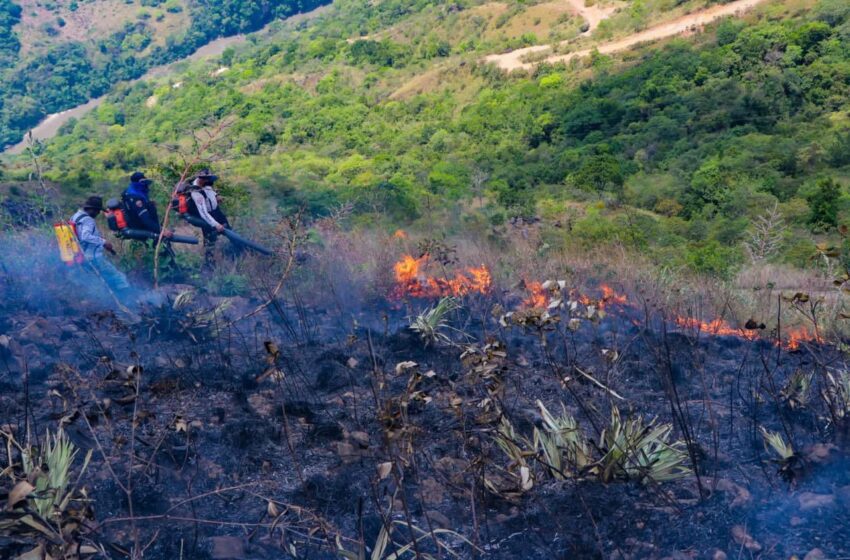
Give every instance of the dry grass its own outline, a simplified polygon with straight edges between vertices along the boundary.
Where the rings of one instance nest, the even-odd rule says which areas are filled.
[[[584,251],[573,248],[540,252],[541,236],[534,226],[509,226],[497,244],[472,236],[447,240],[456,250],[456,263],[444,269],[434,265],[428,272],[433,275],[450,274],[466,266],[487,266],[493,277],[495,300],[505,305],[516,305],[528,296],[523,282],[564,280],[569,288],[599,298],[602,284],[627,297],[631,308],[669,318],[690,318],[708,323],[717,320],[736,333],[750,320],[765,325],[760,337],[772,338],[779,324],[784,339],[792,330],[804,329],[826,340],[837,340],[848,328],[841,314],[846,312],[843,295],[818,270],[801,270],[778,265],[745,268],[737,277],[727,281],[696,276],[686,271],[658,267],[645,257],[615,245]],[[404,254],[418,255],[417,241],[423,237],[394,238],[390,233],[323,232],[326,245],[319,259],[331,278],[346,277],[346,289],[364,290],[368,297],[383,297],[394,288],[393,265]],[[796,293],[808,297],[794,299]]]
[[[135,22],[141,7],[138,3],[128,4],[123,0],[100,0],[88,3],[80,2],[77,10],[72,13],[64,2],[55,10],[48,10],[40,0],[20,0],[18,3],[23,7],[21,23],[16,27],[21,43],[21,55],[40,52],[49,45],[67,41],[87,41],[100,39],[121,29],[126,21]],[[190,22],[188,8],[184,7],[183,12],[175,14],[159,9],[165,16],[161,22],[152,17],[145,22],[153,30],[153,40],[148,49],[155,45],[164,45],[167,37],[188,28]],[[52,26],[59,34],[52,38],[44,30],[45,24]],[[57,17],[64,19],[65,25],[61,28],[57,24]],[[148,8],[148,12],[154,12],[153,8]]]

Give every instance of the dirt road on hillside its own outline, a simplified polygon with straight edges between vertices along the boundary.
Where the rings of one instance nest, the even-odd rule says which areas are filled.
[[[608,54],[624,50],[641,43],[657,40],[681,34],[708,24],[721,17],[740,14],[769,0],[737,0],[728,4],[713,6],[658,25],[615,41],[601,44],[595,47],[600,53]],[[500,54],[488,55],[484,60],[506,71],[521,70],[530,70],[542,62],[552,63],[569,61],[573,59],[589,55],[593,50],[589,48],[561,55],[552,55],[533,62],[525,62],[530,55],[552,50],[552,45],[538,45]],[[607,11],[607,15],[599,19],[604,9],[597,8],[596,11],[583,6],[583,0],[567,0],[588,22],[593,30],[605,17],[609,17],[612,11]],[[566,46],[570,41],[564,41],[557,46]]]
[[[589,27],[586,33],[592,33],[602,21],[610,17],[616,10],[619,6],[600,6],[596,4],[589,6],[585,6],[585,0],[566,0],[566,3],[571,7],[575,14],[579,15],[587,21]]]

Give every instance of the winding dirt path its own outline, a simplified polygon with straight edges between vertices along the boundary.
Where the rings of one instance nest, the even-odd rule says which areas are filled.
[[[710,23],[719,18],[732,15],[738,15],[770,0],[737,0],[727,4],[713,6],[658,25],[615,41],[601,44],[595,47],[600,53],[608,54],[624,50],[641,43],[648,42],[681,34]],[[539,45],[485,57],[485,62],[492,63],[505,71],[522,70],[530,70],[542,62],[553,63],[564,62],[589,55],[594,49],[590,48],[562,55],[552,55],[533,62],[526,62],[528,56],[536,53],[552,51],[552,45]],[[607,10],[607,14],[599,20],[600,14],[604,9],[597,8],[595,12],[583,6],[583,0],[567,0],[583,18],[587,19],[592,31],[604,19],[610,16],[613,10]],[[566,45],[570,41],[562,41],[558,46]]]

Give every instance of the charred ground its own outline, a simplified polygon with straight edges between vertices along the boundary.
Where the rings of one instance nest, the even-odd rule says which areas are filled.
[[[6,275],[0,307],[1,423],[5,441],[37,443],[60,426],[80,451],[73,471],[76,477],[88,449],[93,453],[78,486],[86,492],[60,515],[42,521],[62,526],[61,538],[18,521],[36,514],[28,499],[13,505],[11,489],[24,477],[15,447],[3,445],[3,503],[10,503],[0,522],[0,552],[11,559],[41,545],[55,556],[177,558],[336,558],[374,549],[384,528],[392,527],[392,541],[382,558],[401,548],[407,555],[511,558],[787,558],[820,549],[826,557],[846,557],[850,498],[845,404],[833,381],[845,372],[844,354],[818,338],[789,348],[780,330],[719,335],[678,319],[677,308],[638,291],[611,298],[599,278],[589,277],[571,293],[549,284],[544,307],[530,306],[527,286],[465,294],[445,317],[444,338],[426,339],[409,328],[410,318],[437,304],[433,298],[405,297],[393,283],[368,293],[320,282],[334,268],[313,255],[279,294],[257,289],[253,297],[215,297],[190,286],[168,287],[162,300],[143,305],[134,319],[109,311],[108,301],[69,297],[61,282],[36,289],[15,273]],[[601,460],[614,406],[624,418],[671,425],[689,474],[659,482],[647,473],[603,472]],[[532,439],[546,424],[538,400],[549,412],[573,416],[595,458],[589,465],[564,465],[557,474]],[[767,445],[762,427],[794,448],[783,458]],[[504,451],[506,441],[521,451],[516,457]]]

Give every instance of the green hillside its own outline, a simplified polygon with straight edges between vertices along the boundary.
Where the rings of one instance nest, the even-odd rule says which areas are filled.
[[[187,142],[190,132],[229,118],[228,144],[217,165],[231,184],[288,210],[304,205],[317,214],[341,204],[353,204],[361,223],[439,225],[486,230],[516,215],[541,217],[548,245],[600,246],[614,241],[639,250],[661,263],[686,265],[698,271],[725,274],[748,257],[745,242],[754,240],[753,223],[775,207],[774,232],[782,241],[754,256],[811,266],[820,241],[839,242],[837,227],[850,223],[850,199],[845,195],[850,159],[850,6],[839,0],[824,0],[810,8],[799,2],[774,2],[742,20],[725,20],[701,34],[613,57],[595,55],[567,66],[540,66],[533,76],[508,76],[479,62],[482,55],[516,40],[485,32],[500,18],[481,16],[492,4],[423,1],[366,5],[352,1],[338,2],[330,13],[304,28],[280,32],[273,40],[227,57],[228,72],[212,76],[210,66],[199,65],[185,75],[122,90],[92,115],[70,125],[46,150],[50,177],[74,194],[118,184],[130,169],[156,166],[171,159],[170,146]]]
[[[141,76],[148,68],[184,57],[215,38],[256,30],[270,21],[314,8],[321,3],[313,0],[266,0],[262,2],[189,0],[1,0],[0,5],[0,99],[0,146],[19,141],[23,133],[48,114],[70,108],[107,92],[116,82]]]

